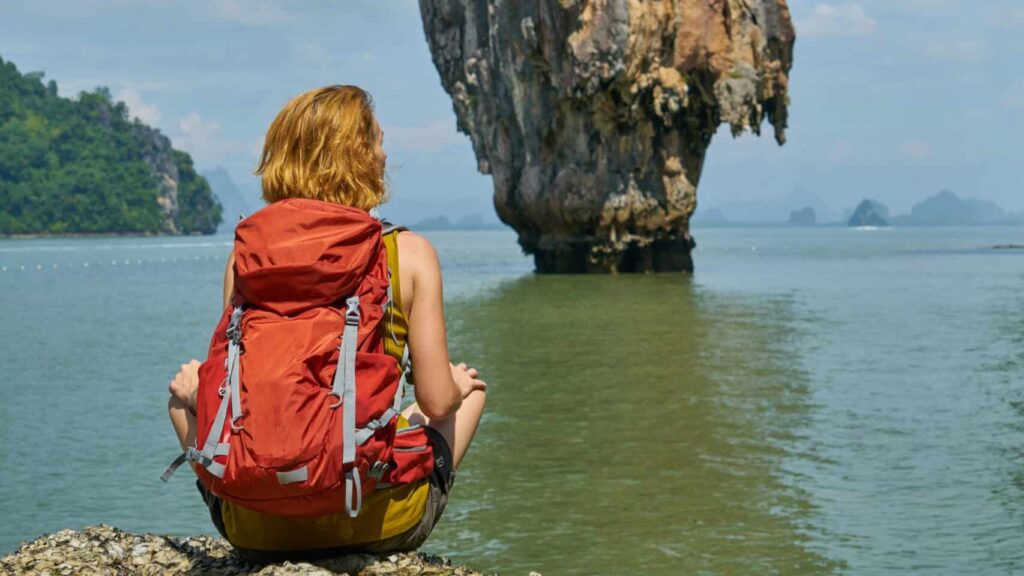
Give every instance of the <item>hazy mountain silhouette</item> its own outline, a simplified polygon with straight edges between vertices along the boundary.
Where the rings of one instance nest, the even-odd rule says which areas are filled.
[[[202,173],[220,202],[223,209],[223,219],[217,231],[222,232],[233,230],[239,219],[253,212],[263,206],[263,202],[257,197],[248,195],[242,192],[223,168],[219,167]]]

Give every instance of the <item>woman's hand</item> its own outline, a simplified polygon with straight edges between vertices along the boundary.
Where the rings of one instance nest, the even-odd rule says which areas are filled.
[[[474,368],[469,368],[464,362],[457,365],[450,364],[453,379],[460,391],[462,399],[465,399],[469,394],[475,390],[486,390],[487,385],[484,381],[479,379],[479,372]]]
[[[201,364],[198,360],[193,359],[189,363],[181,365],[179,372],[174,377],[169,386],[169,390],[170,394],[182,402],[191,412],[195,413],[195,401],[198,389],[198,370]]]

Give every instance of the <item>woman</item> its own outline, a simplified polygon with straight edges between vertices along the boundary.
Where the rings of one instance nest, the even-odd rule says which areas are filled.
[[[401,338],[388,338],[386,351],[400,361],[405,344],[415,369],[415,403],[403,411],[398,426],[425,425],[435,456],[434,473],[423,481],[376,490],[363,501],[363,511],[356,519],[340,513],[311,518],[295,518],[263,514],[217,498],[199,486],[217,528],[237,549],[263,559],[321,556],[353,551],[379,553],[415,549],[423,543],[442,514],[457,469],[470,445],[484,408],[486,386],[475,369],[449,363],[443,307],[441,270],[435,250],[426,239],[405,230],[385,235],[393,295],[387,330]],[[368,211],[385,201],[383,133],[374,116],[370,96],[356,86],[331,86],[304,93],[287,104],[269,128],[257,173],[262,176],[263,198],[269,203],[289,198],[304,198],[332,202]],[[169,415],[183,449],[196,445],[195,403],[200,362],[185,363],[170,385]],[[224,306],[228,306],[234,296],[234,257],[232,253],[224,277]]]

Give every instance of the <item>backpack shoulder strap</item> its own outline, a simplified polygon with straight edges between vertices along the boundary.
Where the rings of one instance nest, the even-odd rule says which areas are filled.
[[[382,220],[381,223],[383,227],[382,236],[386,236],[395,233],[409,230],[405,226],[394,224],[385,220]]]

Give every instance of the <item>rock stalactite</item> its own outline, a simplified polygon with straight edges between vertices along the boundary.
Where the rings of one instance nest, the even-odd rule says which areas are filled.
[[[443,86],[452,98],[460,131],[470,135],[480,171],[493,177],[495,206],[500,219],[517,231],[522,248],[534,257],[538,272],[587,272],[692,270],[689,219],[696,207],[696,192],[706,151],[719,125],[728,122],[735,136],[748,129],[758,135],[765,118],[774,126],[776,141],[783,144],[788,105],[787,86],[795,34],[785,0],[419,0],[426,38]]]

